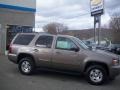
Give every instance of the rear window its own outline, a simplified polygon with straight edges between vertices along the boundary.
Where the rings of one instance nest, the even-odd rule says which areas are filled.
[[[33,39],[35,36],[36,35],[18,35],[14,42],[12,43],[15,44],[24,45],[28,45]]]

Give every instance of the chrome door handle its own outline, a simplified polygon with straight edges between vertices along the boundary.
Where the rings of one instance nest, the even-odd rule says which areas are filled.
[[[60,52],[56,52],[58,54],[62,54]]]
[[[34,52],[38,52],[39,50],[38,49],[34,49]]]

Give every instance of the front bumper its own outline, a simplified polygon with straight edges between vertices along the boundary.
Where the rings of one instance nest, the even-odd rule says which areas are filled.
[[[112,78],[118,76],[120,73],[120,65],[116,66],[112,66],[110,70],[110,77]]]

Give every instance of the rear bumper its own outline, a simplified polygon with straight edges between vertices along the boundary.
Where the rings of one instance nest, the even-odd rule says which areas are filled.
[[[16,64],[17,64],[17,55],[15,54],[8,54],[8,59],[12,62]]]
[[[120,65],[118,66],[112,66],[112,68],[110,70],[110,78],[112,78],[118,76],[120,73]]]

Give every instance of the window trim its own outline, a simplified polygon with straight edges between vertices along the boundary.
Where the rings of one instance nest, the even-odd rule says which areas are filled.
[[[61,50],[72,51],[74,50],[67,49],[57,48],[57,42],[58,38],[66,38],[70,40],[74,43],[74,46],[75,44],[77,48],[79,48],[75,42],[69,38],[60,36],[61,37],[58,37],[56,38],[55,49]]]
[[[40,44],[37,44],[38,39],[42,36],[52,37],[52,42],[51,47],[44,47],[47,48],[52,48],[53,43],[54,39],[54,36],[46,35],[42,35],[38,36],[38,37],[35,42],[35,46]],[[43,47],[42,46],[42,48],[43,48]]]

